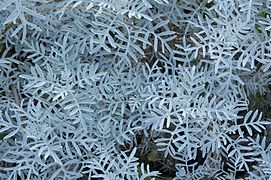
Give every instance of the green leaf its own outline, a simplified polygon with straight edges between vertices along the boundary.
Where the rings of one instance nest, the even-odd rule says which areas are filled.
[[[147,159],[152,162],[156,162],[160,160],[161,160],[161,158],[159,153],[156,149],[154,150],[153,150],[148,154]]]
[[[260,17],[267,17],[268,13],[265,11],[261,11],[259,14]]]
[[[0,140],[3,140],[4,138],[7,134],[8,133],[0,133]]]

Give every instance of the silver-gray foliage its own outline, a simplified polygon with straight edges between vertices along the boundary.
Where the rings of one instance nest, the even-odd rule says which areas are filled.
[[[270,125],[270,121],[262,116],[261,111],[249,109],[249,96],[258,93],[262,95],[266,94],[271,81],[271,0],[60,0],[0,0],[0,19],[2,44],[0,64],[0,136],[0,179],[77,179],[81,178],[96,179],[145,179],[159,177],[159,173],[144,163],[140,163],[138,153],[148,149],[149,141],[153,141],[164,158],[173,158],[176,162],[176,179],[238,179],[238,172],[243,172],[244,179],[271,179],[271,154],[270,135],[266,130]],[[145,148],[140,147],[136,138],[142,137]],[[197,162],[200,157],[203,162]]]

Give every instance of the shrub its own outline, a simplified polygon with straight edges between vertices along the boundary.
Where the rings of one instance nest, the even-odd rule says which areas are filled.
[[[167,175],[175,179],[269,179],[271,171],[270,136],[268,132],[270,120],[258,110],[251,106],[252,96],[264,97],[269,95],[271,52],[270,0],[129,0],[0,0],[1,45],[0,74],[0,110],[0,148],[0,179],[156,179],[165,179]]]

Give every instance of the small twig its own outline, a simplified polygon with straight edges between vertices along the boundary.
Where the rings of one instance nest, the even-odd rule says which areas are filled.
[[[12,86],[11,84],[11,89],[13,94],[15,98],[15,102],[18,107],[20,106],[20,100],[16,86],[13,84]],[[24,126],[23,121],[22,121],[20,116],[18,116],[18,121],[17,121],[21,128],[22,127],[23,129]],[[15,140],[16,142],[16,137]]]
[[[163,165],[170,169],[170,170],[175,171],[177,170],[175,169],[174,169],[168,165],[164,163],[160,160],[158,162]]]
[[[20,99],[15,85],[11,85],[11,89],[13,94],[15,98],[15,101],[16,105],[20,106]]]

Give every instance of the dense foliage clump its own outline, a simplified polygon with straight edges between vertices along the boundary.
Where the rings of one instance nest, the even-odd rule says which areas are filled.
[[[269,87],[271,80],[271,0],[265,0],[29,0],[0,0],[0,22],[1,26],[0,65],[0,179],[121,179],[188,179],[270,179],[271,173],[270,116],[266,113],[271,99]]]

